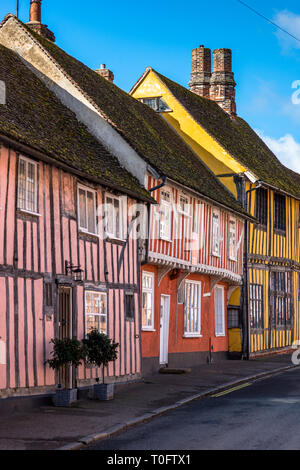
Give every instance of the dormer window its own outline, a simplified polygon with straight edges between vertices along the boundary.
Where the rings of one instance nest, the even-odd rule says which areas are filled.
[[[159,112],[168,112],[172,111],[169,107],[163,100],[161,97],[155,97],[151,98],[144,98],[140,99],[140,101],[152,108],[154,111]]]

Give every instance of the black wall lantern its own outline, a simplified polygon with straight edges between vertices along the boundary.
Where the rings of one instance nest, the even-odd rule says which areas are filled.
[[[82,268],[81,270],[81,266],[75,266],[65,261],[65,272],[67,276],[72,276],[73,280],[77,282],[82,282],[83,280],[83,274],[84,272]]]

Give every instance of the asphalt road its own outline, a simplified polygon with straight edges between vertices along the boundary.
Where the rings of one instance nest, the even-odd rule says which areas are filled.
[[[300,450],[300,372],[299,368],[270,377],[266,379],[253,382],[243,388],[225,394],[196,401],[156,418],[149,422],[135,427],[125,432],[90,446],[87,450],[258,450]]]

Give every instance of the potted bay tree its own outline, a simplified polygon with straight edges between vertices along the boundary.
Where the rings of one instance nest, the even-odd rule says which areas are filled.
[[[55,405],[58,406],[70,406],[73,402],[77,401],[77,388],[73,388],[73,376],[72,378],[73,368],[77,369],[84,359],[86,354],[84,344],[75,338],[66,338],[62,339],[52,339],[53,349],[51,353],[51,357],[47,362],[51,368],[58,372],[59,382],[57,390],[56,388]]]
[[[90,365],[102,368],[102,383],[99,383],[99,378],[95,379],[97,383],[93,385],[93,398],[99,400],[111,400],[114,396],[114,383],[106,384],[105,381],[105,367],[107,367],[109,363],[117,359],[117,349],[119,344],[108,338],[106,334],[101,333],[97,330],[92,330],[82,341],[86,355],[86,362]]]

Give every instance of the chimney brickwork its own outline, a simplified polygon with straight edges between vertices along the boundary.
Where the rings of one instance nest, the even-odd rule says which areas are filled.
[[[30,3],[30,19],[27,25],[29,27],[34,31],[40,35],[53,42],[55,42],[55,36],[53,32],[48,29],[47,25],[41,23],[41,6],[42,0],[31,0]]]
[[[211,51],[203,46],[192,50],[192,68],[191,79],[189,85],[191,91],[203,97],[216,101],[222,109],[232,116],[236,116],[235,86],[234,75],[232,71],[232,53],[230,49],[217,49],[213,51],[213,68],[211,72]]]
[[[100,67],[100,69],[94,71],[98,74],[107,80],[113,83],[114,79],[114,75],[112,71],[108,69],[107,69],[105,64],[101,64]]]
[[[210,90],[211,68],[211,50],[202,46],[199,47],[192,50],[192,68],[191,79],[189,85],[191,91],[201,96],[208,98],[210,97]]]

